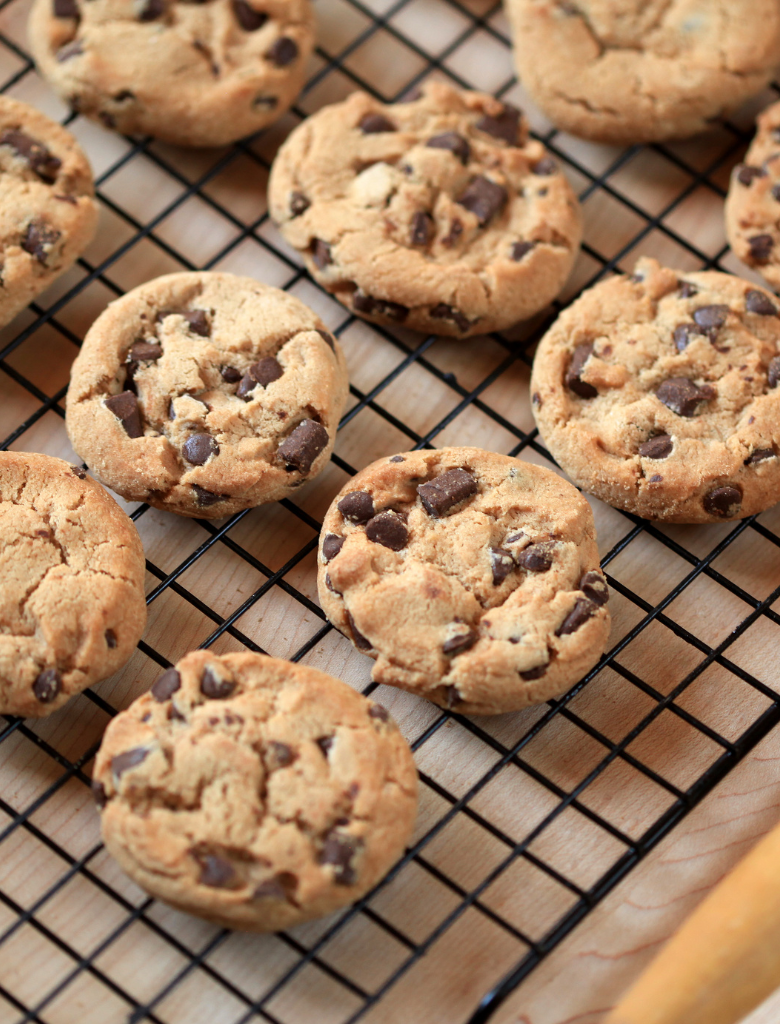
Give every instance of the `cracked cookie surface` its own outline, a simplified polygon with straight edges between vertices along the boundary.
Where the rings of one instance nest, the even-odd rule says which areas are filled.
[[[417,808],[417,777],[411,751],[386,710],[342,682],[312,668],[257,654],[218,655],[196,650],[163,674],[147,693],[110,721],[94,764],[93,791],[100,808],[103,841],[125,871],[148,892],[174,906],[229,927],[259,931],[277,931],[333,911],[359,898],[381,880],[402,852],[411,835]]]
[[[64,100],[79,111],[125,134],[149,134],[175,144],[190,146],[220,146],[256,132],[282,115],[300,91],[313,44],[313,11],[307,0],[35,0],[30,16],[29,37],[38,68]]]
[[[646,518],[688,523],[735,519],[758,513],[780,501],[780,308],[775,297],[744,280],[719,272],[683,273],[660,266],[654,259],[641,259],[631,276],[617,276],[594,286],[561,314],[541,341],[534,359],[531,386],[534,413],[542,436],[559,465],[580,486],[610,504]]]
[[[295,297],[249,278],[219,273],[198,272],[169,275],[144,284],[109,305],[89,330],[72,369],[65,420],[73,447],[100,479],[124,497],[183,515],[216,518],[284,497],[323,470],[329,458],[348,388],[345,360],[337,342],[314,313]]]
[[[135,527],[113,499],[80,469],[62,460],[43,455],[8,451],[0,453],[0,708],[0,713],[41,718],[62,706],[69,698],[118,670],[129,659],[146,623],[143,549]]]
[[[273,165],[269,185],[270,212],[288,242],[301,252],[314,279],[357,315],[374,322],[458,337],[504,329],[544,308],[561,290],[576,257],[581,237],[581,207],[563,173],[541,143],[529,138],[525,119],[517,109],[482,93],[460,91],[440,82],[428,82],[416,99],[385,106],[364,93],[354,93],[344,102],[323,108],[296,128],[280,150]]]
[[[604,0],[508,0],[508,13],[512,26],[515,57],[522,83],[556,127],[597,141],[627,143],[687,137],[703,131],[769,84],[780,57],[780,7],[772,0]]]
[[[555,473],[519,460],[474,448],[445,448],[401,454],[379,460],[354,476],[335,499],[324,520],[319,549],[318,589],[321,603],[330,621],[362,651],[377,661],[371,675],[375,681],[401,687],[464,714],[491,714],[516,710],[564,693],[599,660],[609,635],[608,588],[600,572],[593,517],[586,499]]]
[[[0,327],[7,323],[75,262],[94,236],[98,216],[90,165],[72,135],[59,125],[32,107],[6,96],[0,96]]]

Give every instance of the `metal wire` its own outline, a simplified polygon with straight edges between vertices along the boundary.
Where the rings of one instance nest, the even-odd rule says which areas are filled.
[[[167,1007],[194,975],[206,981],[222,999],[219,1024],[321,1020],[321,1014],[284,1010],[284,998],[312,969],[336,993],[326,1019],[349,1024],[363,1019],[435,949],[468,913],[476,914],[504,936],[513,953],[499,974],[484,973],[481,1002],[459,1007],[459,1020],[483,1024],[512,991],[780,720],[778,693],[728,656],[735,642],[761,619],[780,625],[774,605],[780,586],[759,600],[715,567],[719,557],[748,533],[780,548],[780,537],[756,519],[740,521],[702,559],[654,524],[623,515],[627,530],[602,560],[610,585],[634,610],[635,623],[572,692],[532,714],[518,717],[517,733],[509,743],[486,722],[432,710],[412,746],[421,754],[454,722],[490,763],[458,794],[431,772],[421,771],[423,788],[439,808],[434,820],[376,891],[317,931],[271,939],[284,953],[284,966],[260,992],[233,978],[220,957],[232,934],[218,929],[181,933],[150,899],[138,899],[102,868],[100,843],[75,855],[43,812],[74,805],[88,786],[94,743],[74,756],[59,733],[10,717],[0,732],[0,765],[22,747],[43,759],[53,780],[22,806],[11,794],[0,796],[0,855],[15,842],[45,848],[56,867],[35,900],[23,906],[6,883],[0,886],[0,962],[21,933],[30,931],[60,966],[53,981],[44,963],[28,965],[38,984],[22,998],[6,980],[0,986],[0,1019],[47,1022],[52,1006],[77,1006],[75,992],[86,977],[100,985],[116,1006],[111,1020],[164,1022],[177,1019]],[[192,180],[166,151],[149,140],[128,140],[128,147],[97,178],[97,197],[125,231],[126,238],[98,263],[79,260],[80,279],[49,305],[32,304],[33,317],[0,348],[0,394],[22,392],[30,411],[0,445],[34,449],[46,416],[62,419],[65,386],[48,395],[23,372],[16,357],[46,329],[76,348],[81,337],[68,326],[69,306],[96,281],[112,296],[123,292],[109,272],[146,240],[178,268],[210,269],[250,240],[284,267],[286,290],[302,283],[306,275],[269,232],[265,213],[247,223],[219,200],[209,186],[240,160],[262,175],[270,164],[261,144],[252,139],[228,148]],[[255,651],[263,649],[238,623],[267,596],[288,602],[288,613],[312,624],[308,639],[290,656],[299,661],[324,642],[340,643],[317,605],[301,588],[301,574],[316,545],[319,521],[293,500],[281,502],[306,539],[276,570],[245,546],[241,524],[265,511],[244,512],[219,525],[199,520],[196,546],[177,566],[163,568],[148,560],[146,569],[157,582],[149,594],[150,620],[171,594],[182,609],[194,609],[212,625],[201,647],[223,640]],[[354,403],[341,421],[341,430],[368,410],[404,438],[401,447],[432,447],[451,425],[461,443],[472,443],[467,431],[457,434],[459,416],[475,410],[513,439],[508,454],[550,459],[534,429],[525,431],[491,405],[490,386],[518,368],[526,378],[534,345],[556,310],[519,342],[495,334],[498,356],[492,369],[473,387],[464,387],[431,351],[437,340],[371,327],[396,362],[368,392],[351,386]],[[696,168],[675,148],[660,146],[615,152],[598,174],[552,129],[542,139],[581,185],[579,197],[607,196],[638,225],[611,256],[586,242],[584,249],[595,269],[583,288],[609,272],[657,232],[702,267],[720,267],[727,248],[708,254],[672,226],[676,210],[702,189],[722,200],[718,173],[734,161],[747,136],[728,124],[716,153]],[[319,66],[293,112],[303,118],[314,90],[335,80],[393,101],[434,71],[464,87],[479,85],[458,74],[455,57],[478,36],[506,51],[509,44],[497,3],[475,12],[465,0],[438,0],[432,18],[445,14],[461,26],[435,55],[403,29],[401,16],[420,0],[398,0],[381,13],[360,0],[340,0],[365,26],[334,53],[318,47]],[[493,909],[488,890],[521,861],[567,896],[567,908],[542,930],[525,929]],[[715,663],[756,694],[755,714],[738,735],[729,739],[678,700]],[[664,805],[635,836],[589,804],[588,788],[618,762],[664,793]],[[572,811],[613,843],[614,856],[598,877],[584,883],[540,853],[538,842]],[[681,783],[628,748],[650,729],[671,721],[682,724],[713,747],[706,767]],[[721,588],[744,609],[739,621],[717,646],[710,646],[676,620],[672,606],[702,578]],[[620,683],[644,696],[647,709],[620,739],[610,738],[580,713],[577,699],[607,667]],[[695,655],[690,670],[668,693],[620,660],[653,623],[660,623]],[[663,557],[686,565],[688,571],[657,604],[651,604],[609,571],[611,563],[644,538],[659,545]],[[235,231],[229,242],[200,265],[165,240],[164,223],[194,197]],[[543,791],[549,810],[520,836],[480,809],[480,796],[503,783],[511,769]],[[194,591],[187,574],[211,557],[238,559],[263,581],[226,615]],[[433,855],[437,842],[456,821],[466,821],[500,851],[476,882],[460,883]],[[447,414],[422,434],[392,410],[391,389],[415,369],[430,375],[453,401]],[[110,187],[122,170],[141,159],[178,189],[176,196],[144,224],[126,210]],[[447,894],[446,911],[424,935],[387,910],[381,895],[397,884],[402,892],[413,870]],[[567,789],[540,766],[533,750],[558,729],[569,728],[598,751],[577,784]],[[686,180],[654,214],[620,188],[620,173],[649,151]],[[112,906],[114,924],[92,944],[51,914],[60,896],[77,880]],[[391,95],[356,72],[352,58],[380,35],[415,57],[415,69]],[[394,948],[393,965],[377,979],[357,981],[333,950],[359,920],[366,922],[378,961],[388,941]],[[127,982],[111,956],[135,929],[141,965],[152,963],[160,944],[177,956],[179,967],[143,993]],[[0,0],[0,52],[15,66],[0,89],[17,95],[35,74],[32,61],[12,30],[25,0]],[[174,655],[146,641],[139,644],[141,662],[166,667]],[[112,703],[92,691],[82,697],[104,718],[116,712]],[[355,320],[343,311],[335,333],[347,336]],[[337,453],[333,462],[348,475],[359,469]],[[510,74],[494,92],[503,97],[516,85]],[[131,513],[139,526],[150,510],[142,504]]]

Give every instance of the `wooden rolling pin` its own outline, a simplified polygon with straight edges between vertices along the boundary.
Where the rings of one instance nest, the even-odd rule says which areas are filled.
[[[780,985],[780,826],[777,826],[724,878],[683,924],[607,1018],[604,1024],[737,1024]]]

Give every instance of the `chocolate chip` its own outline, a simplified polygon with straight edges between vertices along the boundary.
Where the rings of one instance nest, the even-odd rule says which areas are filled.
[[[577,599],[572,611],[570,611],[556,631],[556,636],[561,636],[574,633],[579,628],[597,612],[597,605],[587,598],[583,599]]]
[[[671,437],[664,433],[653,437],[639,446],[638,450],[638,454],[643,457],[658,460],[667,458],[671,453],[673,449],[673,442]]]
[[[85,479],[87,475],[85,470],[83,468],[76,466],[71,466],[71,472],[80,479]]]
[[[456,200],[458,204],[475,214],[480,226],[484,226],[489,220],[503,208],[507,200],[507,192],[503,187],[484,176],[478,176],[472,180],[466,189]]]
[[[332,258],[330,245],[320,239],[314,239],[312,243],[311,250],[312,260],[317,268],[322,269],[333,262]]]
[[[771,192],[772,197],[776,200],[780,202],[780,184],[777,184],[772,187]]]
[[[347,618],[349,627],[351,631],[354,644],[358,649],[365,650],[371,649],[373,645],[357,628],[355,624],[354,619],[351,613],[347,611]]]
[[[769,448],[770,449],[755,449],[749,457],[744,462],[745,465],[750,465],[755,464],[775,456],[775,453],[773,449]]]
[[[242,379],[236,392],[237,397],[248,399],[251,392],[259,385],[264,387],[283,376],[284,371],[280,363],[273,357],[266,357],[251,365],[247,373]]]
[[[300,216],[310,207],[311,202],[306,195],[299,191],[294,191],[291,193],[289,205],[291,216],[294,218]]]
[[[216,888],[228,888],[235,884],[236,878],[234,868],[226,859],[213,854],[195,855],[200,867],[199,883],[206,886]]]
[[[335,340],[333,336],[326,331],[319,329],[315,329],[317,334],[318,334],[335,354]]]
[[[48,226],[42,221],[31,221],[27,228],[20,244],[22,249],[31,255],[41,264],[45,264],[52,248],[61,236],[60,232]]]
[[[574,350],[564,377],[564,381],[569,390],[583,398],[592,398],[597,397],[599,391],[592,385],[582,380],[580,376],[588,359],[593,352],[593,343],[586,343],[577,346]]]
[[[584,574],[580,581],[579,589],[584,592],[585,596],[589,599],[597,606],[601,606],[607,603],[609,599],[609,591],[607,583],[601,574],[595,571],[589,571]]]
[[[397,130],[396,125],[380,113],[368,113],[362,117],[358,125],[363,134],[371,134],[393,132]]]
[[[338,503],[337,507],[343,518],[353,523],[360,524],[366,523],[373,517],[375,513],[372,495],[365,491],[354,491],[346,494]]]
[[[115,632],[111,629],[107,629],[104,635],[107,647],[110,649],[115,649],[117,646],[117,638]]]
[[[546,572],[551,568],[554,558],[553,552],[550,546],[544,543],[536,543],[527,547],[518,555],[516,560],[518,565],[530,572],[537,573]]]
[[[32,687],[33,694],[40,703],[46,704],[51,702],[57,697],[61,690],[62,680],[60,674],[56,669],[51,668],[45,670],[38,675]]]
[[[386,722],[389,721],[390,715],[386,708],[380,704],[374,703],[369,707],[368,712],[369,717],[376,719],[382,722]]]
[[[544,176],[549,176],[555,174],[558,169],[558,164],[550,157],[548,156],[543,158],[534,165],[532,170],[535,175]]]
[[[217,456],[220,450],[219,446],[212,436],[206,433],[196,433],[187,438],[182,447],[182,455],[191,465],[204,465],[212,455]]]
[[[756,290],[750,290],[746,293],[745,300],[746,310],[752,313],[765,316],[776,316],[778,312],[777,308],[767,295],[764,292]]]
[[[223,379],[228,383],[235,383],[241,379],[241,372],[236,368],[232,366],[224,366],[220,368],[220,373]]]
[[[468,163],[470,156],[470,147],[468,142],[463,136],[456,132],[451,131],[440,134],[429,139],[426,144],[426,147],[431,148],[443,149],[450,152],[459,159],[464,166]]]
[[[659,387],[656,392],[658,399],[675,413],[682,416],[691,417],[696,414],[699,406],[702,402],[712,400],[716,395],[715,390],[709,385],[698,386],[688,378],[681,377],[667,379]]]
[[[417,490],[423,505],[428,514],[434,517],[439,517],[444,515],[454,507],[477,492],[477,483],[473,476],[463,468],[455,468],[445,472],[430,482],[418,486]]]
[[[193,483],[192,488],[195,494],[197,504],[202,507],[208,507],[226,499],[226,496],[217,494],[199,486]]]
[[[107,409],[111,412],[120,420],[125,431],[130,438],[137,438],[143,436],[143,430],[137,398],[133,392],[127,390],[120,394],[107,398],[104,403]]]
[[[316,739],[315,742],[320,749],[323,755],[327,759],[329,752],[335,741],[335,736],[331,735],[325,736]]]
[[[232,6],[235,17],[239,24],[244,30],[249,32],[254,31],[262,27],[268,19],[268,15],[264,12],[257,10],[244,0],[232,0]]]
[[[142,340],[134,343],[129,350],[129,360],[134,362],[149,361],[154,361],[160,358],[162,354],[162,347],[158,344],[148,342]]]
[[[92,779],[91,784],[91,790],[95,803],[99,809],[102,809],[106,804],[108,800],[106,791],[104,785],[99,781],[95,779]]]
[[[713,304],[700,307],[694,311],[693,318],[696,324],[700,327],[704,328],[707,333],[713,330],[716,331],[725,323],[728,315],[731,311],[730,306],[719,304]]]
[[[464,332],[472,326],[472,323],[463,313],[451,306],[443,303],[440,303],[431,309],[429,314],[432,319],[446,319],[454,322],[460,331]]]
[[[152,686],[150,691],[155,700],[160,703],[163,703],[171,698],[173,694],[179,690],[181,686],[181,677],[179,672],[174,668],[169,668],[158,678]]]
[[[508,551],[502,548],[491,548],[490,553],[493,585],[498,586],[515,568],[515,563],[512,554]]]
[[[710,491],[703,498],[703,508],[709,515],[721,518],[730,518],[736,516],[740,511],[742,500],[742,491],[732,486],[721,486]]]
[[[478,641],[478,635],[476,631],[469,628],[464,632],[452,637],[443,644],[442,649],[443,654],[450,656],[455,656],[472,647]]]
[[[533,681],[545,675],[549,664],[544,664],[526,671],[522,671],[519,673],[522,680],[527,681]]]
[[[156,319],[159,322],[172,315],[179,315],[183,317],[187,323],[190,331],[197,335],[205,337],[209,336],[210,332],[210,327],[208,317],[206,311],[201,309],[189,310],[179,310],[169,309],[158,312]]]
[[[442,244],[447,247],[450,248],[457,244],[458,241],[463,232],[463,223],[457,218],[453,218],[448,234],[442,238]],[[449,309],[450,307],[444,307]]]
[[[509,104],[505,104],[503,111],[496,116],[485,115],[476,122],[476,128],[495,138],[503,140],[512,146],[517,146],[519,141],[519,127],[521,114],[520,110]]]
[[[61,167],[61,160],[52,154],[45,145],[22,132],[15,130],[7,130],[0,134],[0,145],[5,145],[12,149],[19,158],[23,159],[36,174],[44,181],[53,184]]]
[[[207,697],[213,699],[222,699],[226,698],[232,694],[235,688],[235,682],[227,678],[222,679],[212,667],[206,666],[203,671],[201,678],[200,687],[201,692]]]
[[[287,744],[276,741],[269,741],[267,745],[268,751],[275,767],[287,767],[295,760],[296,755],[292,748]]]
[[[395,455],[389,459],[389,462],[394,463],[401,463],[406,461],[401,455]]]
[[[84,53],[83,46],[81,40],[76,39],[60,48],[56,54],[56,61],[62,63]],[[76,110],[76,105],[75,100],[70,100],[71,104]]]
[[[309,472],[313,463],[323,450],[329,445],[329,434],[323,425],[312,419],[306,419],[297,425],[291,433],[279,446],[276,453],[279,458],[286,463],[289,471],[296,470],[304,474]]]
[[[775,388],[780,380],[780,356],[776,356],[769,363],[767,372],[768,386],[770,388]]]
[[[340,593],[333,584],[329,573],[325,573],[325,585],[328,590],[340,597],[344,596]]]
[[[138,15],[139,22],[147,22],[155,20],[163,16],[165,12],[165,0],[146,0]]]
[[[518,262],[522,260],[525,255],[532,251],[536,243],[532,241],[520,241],[512,244],[510,251],[510,258],[514,261]]]
[[[748,239],[751,261],[759,265],[765,264],[770,261],[774,242],[772,236],[769,234],[759,234]]]
[[[689,298],[698,294],[698,288],[692,283],[685,281],[680,281],[678,284],[679,295],[683,298]]]
[[[277,39],[265,54],[266,58],[278,67],[284,67],[295,61],[299,52],[297,44],[293,39],[284,36]]]
[[[141,764],[146,758],[150,752],[149,749],[142,747],[137,747],[114,756],[111,760],[111,770],[114,776],[118,778],[125,772]]]
[[[325,865],[332,865],[334,869],[334,879],[337,883],[345,885],[353,885],[357,878],[353,861],[363,844],[361,839],[340,834],[332,830],[325,838],[319,857],[319,863]]]
[[[432,235],[434,227],[434,223],[432,219],[428,214],[418,211],[413,215],[410,231],[410,236],[411,244],[415,246],[424,246],[428,244]]]
[[[446,686],[444,689],[445,704],[448,709],[452,710],[462,703],[462,697],[458,690],[455,686]]]
[[[747,165],[740,165],[736,172],[736,178],[739,183],[745,186],[750,186],[755,178],[761,178],[766,176],[766,172],[762,167]]]
[[[268,898],[283,899],[295,903],[293,896],[297,888],[298,880],[297,876],[290,872],[281,872],[275,876],[260,883],[255,889],[252,896],[253,900]]]
[[[679,325],[674,329],[673,338],[677,351],[682,352],[690,343],[691,339],[691,335],[700,335],[704,332],[696,323],[685,323]]]
[[[380,544],[394,551],[401,551],[408,544],[408,530],[401,517],[392,511],[387,510],[375,515],[366,525],[366,535],[369,541]]]
[[[369,315],[376,315],[385,316],[397,322],[403,322],[408,315],[409,311],[408,307],[397,303],[367,295],[359,288],[354,292],[352,302],[354,310]]]
[[[53,5],[53,13],[55,17],[66,19],[69,18],[79,18],[79,11],[75,0],[54,0]]]
[[[326,562],[328,562],[338,555],[344,543],[345,538],[334,534],[328,534],[324,539],[322,545],[322,554]]]

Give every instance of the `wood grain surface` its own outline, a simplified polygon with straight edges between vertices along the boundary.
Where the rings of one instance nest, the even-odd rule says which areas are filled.
[[[780,683],[778,623],[759,608],[780,583],[780,509],[768,511],[752,526],[641,526],[599,502],[592,503],[612,591],[614,659],[554,713],[547,706],[493,719],[457,720],[400,691],[376,691],[413,743],[424,781],[414,858],[371,898],[367,911],[300,927],[284,937],[232,935],[146,899],[99,847],[98,822],[87,788],[92,754],[110,714],[149,687],[160,667],[198,645],[239,651],[246,642],[285,658],[311,643],[302,659],[364,689],[371,663],[333,630],[321,634],[312,545],[319,519],[352,469],[425,440],[513,452],[533,428],[524,349],[484,338],[467,344],[380,331],[354,319],[310,282],[264,215],[267,162],[298,116],[293,114],[229,160],[224,152],[184,152],[154,143],[142,149],[79,116],[70,125],[101,177],[102,225],[84,260],[0,334],[0,346],[22,337],[0,364],[0,437],[13,436],[11,447],[76,459],[63,429],[61,397],[79,339],[113,296],[157,275],[191,266],[240,272],[292,290],[341,334],[353,387],[351,417],[338,436],[335,462],[289,504],[253,509],[222,535],[198,523],[149,509],[137,521],[150,566],[146,591],[154,593],[144,645],[123,671],[46,720],[11,725],[0,742],[0,1024],[32,1019],[51,1024],[123,1024],[139,1006],[165,1024],[238,1024],[262,997],[264,1019],[289,1024],[343,1024],[357,1014],[369,1024],[457,1024],[467,1021],[481,998],[593,888],[771,705]],[[780,819],[780,738],[774,731],[575,929],[496,1012],[495,1024],[596,1024],[679,922],[752,843]],[[722,190],[743,146],[736,132],[722,126],[700,140],[623,152],[558,134],[552,142],[584,204],[586,245],[562,298],[565,302],[613,261],[623,270],[644,253],[686,270],[716,258],[722,270],[743,270],[724,248]],[[500,93],[527,110],[535,131],[551,130],[514,81],[503,13],[487,2],[317,0],[321,49],[311,62],[318,81],[300,100],[298,115],[348,94],[361,77],[389,98],[440,58],[434,73]],[[0,86],[61,120],[68,112],[24,62],[27,0],[0,5],[0,30],[18,49],[0,45]],[[751,1024],[777,1024],[778,997],[751,1017]],[[768,91],[735,120],[744,129],[773,94]],[[519,457],[549,466],[542,449],[524,444]],[[506,336],[519,344],[544,322],[542,317]],[[368,35],[371,15],[387,16],[389,24]],[[326,58],[340,55],[344,68],[327,71]],[[26,335],[41,311],[55,314]]]

